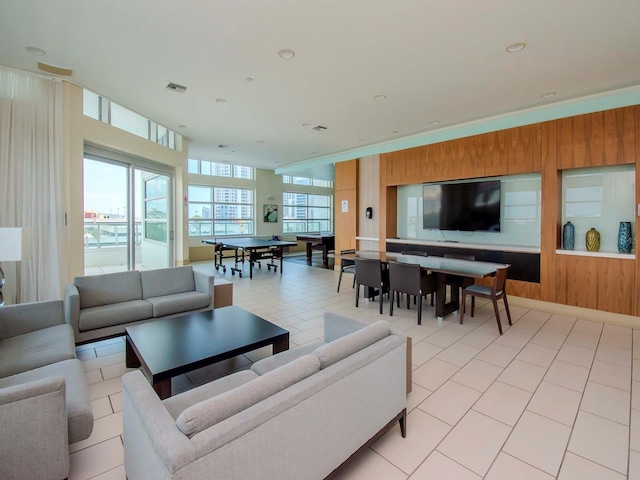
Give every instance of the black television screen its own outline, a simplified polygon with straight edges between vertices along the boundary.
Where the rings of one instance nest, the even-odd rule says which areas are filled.
[[[428,184],[423,186],[423,228],[460,231],[479,231],[500,232],[500,214],[501,196],[499,179],[475,182],[436,184]]]

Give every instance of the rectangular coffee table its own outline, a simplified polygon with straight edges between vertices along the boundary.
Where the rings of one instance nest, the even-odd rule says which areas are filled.
[[[133,326],[126,327],[126,367],[131,368],[142,367],[142,371],[150,381],[161,399],[171,396],[171,378],[268,345],[273,345],[273,354],[289,349],[289,332],[247,311],[235,306],[228,306],[208,311],[192,313]]]

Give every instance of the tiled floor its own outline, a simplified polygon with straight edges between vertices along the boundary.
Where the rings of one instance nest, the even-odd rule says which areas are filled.
[[[341,479],[357,480],[504,479],[640,479],[640,331],[512,306],[513,327],[503,322],[504,336],[499,336],[490,304],[479,307],[475,318],[466,317],[462,327],[452,315],[439,322],[428,305],[424,307],[422,327],[417,325],[415,309],[398,308],[390,318],[387,303],[382,317],[413,338],[413,390],[408,399],[408,434],[404,440],[396,427],[360,456],[341,474]],[[327,309],[369,321],[380,319],[377,302],[362,301],[356,310],[350,279],[336,294],[337,272],[286,262],[283,276],[259,269],[252,280],[215,272],[210,262],[194,265],[234,282],[234,303],[290,330],[292,347],[322,337],[322,314]],[[88,440],[72,445],[70,479],[124,479],[122,432],[122,398],[120,377],[124,372],[124,341],[119,338],[77,348],[89,381],[95,419],[94,432]],[[174,389],[184,390],[228,372],[242,369],[271,352],[262,350],[174,379]]]

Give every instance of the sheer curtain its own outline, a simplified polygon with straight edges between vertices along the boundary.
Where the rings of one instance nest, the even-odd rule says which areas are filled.
[[[17,264],[16,281],[16,303],[44,300],[61,299],[66,277],[66,235],[62,186],[63,180],[62,131],[62,81],[48,78],[0,67],[0,227],[30,227],[31,247],[29,258]]]

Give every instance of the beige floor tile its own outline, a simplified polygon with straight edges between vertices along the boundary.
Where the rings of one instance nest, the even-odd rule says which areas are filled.
[[[479,328],[466,335],[458,341],[461,343],[477,347],[482,349],[486,347],[499,337],[499,333],[496,328],[491,331],[487,331],[483,329]]]
[[[640,410],[640,381],[632,381],[632,391],[631,404],[631,408],[635,409]]]
[[[504,371],[498,378],[501,381],[513,386],[533,393],[546,373],[546,369],[535,365],[517,360],[514,360]]]
[[[640,381],[640,359],[638,359],[634,358],[632,364],[632,380],[635,380]],[[634,347],[635,350],[636,348],[639,352],[640,351],[640,347]]]
[[[98,383],[104,380],[100,369],[96,369],[98,370],[90,370],[85,372],[85,376],[87,380],[87,384],[90,385],[97,383]]]
[[[304,331],[290,336],[291,341],[292,341],[298,345],[301,345],[317,339],[322,339],[324,335],[324,329],[321,327],[314,327]]]
[[[459,367],[449,363],[433,358],[417,369],[413,373],[413,382],[429,390],[434,391],[438,389],[443,384],[453,375],[459,370]]]
[[[394,428],[386,434],[372,446],[372,449],[407,474],[411,474],[424,460],[449,432],[451,428],[449,425],[418,409],[414,409],[407,417],[407,437],[403,439],[400,434],[399,429]]]
[[[568,333],[564,333],[551,331],[540,330],[531,340],[531,344],[539,345],[556,350],[559,350],[564,343]]]
[[[461,419],[481,395],[478,391],[452,381],[448,381],[433,393],[423,402],[419,405],[419,409],[453,426]]]
[[[105,356],[87,360],[82,362],[84,370],[87,371],[93,370],[116,364],[121,363],[125,361],[125,356],[124,352],[118,352],[113,354]]]
[[[621,390],[594,382],[588,381],[584,393],[580,409],[585,411],[617,422],[629,426],[630,392]]]
[[[501,451],[485,478],[485,480],[514,480],[518,479],[537,480],[553,480],[554,477],[534,467]]]
[[[105,416],[110,415],[114,412],[108,397],[101,397],[91,402],[93,412],[94,420]]]
[[[531,412],[525,411],[513,431],[503,450],[514,457],[539,469],[555,477],[558,473],[571,432],[571,428],[559,423]]]
[[[629,465],[628,480],[640,480],[640,452],[630,451],[629,454]]]
[[[126,373],[130,371],[137,370],[132,368],[126,368],[125,363],[123,362],[114,365],[106,366],[101,368],[102,376],[106,380],[113,378],[120,377]]]
[[[508,346],[495,343],[493,343],[480,352],[475,358],[504,368],[518,355],[519,350]]]
[[[626,476],[576,455],[567,451],[557,480],[626,480]]]
[[[589,380],[623,390],[630,391],[631,387],[631,368],[620,366],[614,364],[603,362],[599,360],[594,360],[589,376]]]
[[[127,480],[126,474],[125,472],[124,465],[115,468],[97,476],[90,480]]]
[[[521,350],[530,340],[532,336],[512,331],[507,331],[501,336],[495,340],[495,344],[504,345]]]
[[[544,381],[568,388],[580,392],[584,390],[589,374],[589,369],[557,360],[555,360],[548,370],[544,378]]]
[[[573,430],[569,444],[568,451],[623,474],[627,472],[629,436],[629,427],[623,425],[587,412],[579,411]]]
[[[590,368],[592,364],[595,354],[595,350],[593,349],[580,347],[564,343],[557,356],[556,359],[579,366]]]
[[[621,348],[631,350],[633,341],[632,329],[630,328],[620,326],[605,324],[603,328],[600,340],[600,345],[607,345]]]
[[[96,356],[99,357],[110,355],[119,352],[125,352],[125,342],[119,341],[120,342],[115,342],[111,344],[100,347],[95,348]]]
[[[576,330],[574,326],[574,329],[568,336],[565,343],[568,344],[584,348],[592,349],[596,349],[599,341],[600,335],[599,333],[593,333],[589,331],[584,331]]]
[[[575,420],[582,397],[581,393],[573,390],[543,381],[539,386],[528,405],[527,410],[556,421],[568,426],[572,426]]]
[[[455,342],[466,335],[467,331],[459,327],[463,326],[458,325],[456,326],[449,326],[442,329],[426,338],[424,341],[443,348],[447,348]]]
[[[457,372],[452,378],[452,380],[479,391],[484,392],[495,380],[499,376],[503,370],[502,368],[489,363],[474,359]]]
[[[531,397],[531,393],[496,380],[474,405],[473,409],[510,426],[514,426],[520,417]]]
[[[109,399],[113,412],[121,412],[123,408],[123,396],[122,392],[120,392],[110,395],[109,394],[108,400]]]
[[[106,441],[71,454],[70,457],[70,470],[68,480],[83,480],[90,479],[98,475],[112,470],[124,464],[124,455],[123,446],[120,437],[115,437]]]
[[[100,443],[112,438],[116,437],[122,434],[123,428],[122,420],[123,418],[121,411],[95,420],[92,432],[90,437],[82,441],[74,443],[69,446],[70,453],[72,453]]]
[[[117,393],[122,391],[122,385],[121,378],[117,377],[112,379],[97,383],[89,386],[89,391],[90,399],[93,400],[110,395],[110,394]]]
[[[550,347],[532,343],[528,343],[521,351],[516,358],[521,361],[533,364],[541,367],[548,368],[556,357],[558,350]]]
[[[630,437],[630,449],[640,453],[640,410],[636,410],[632,409],[631,412]]]
[[[413,344],[412,349],[412,363],[417,366],[421,366],[429,360],[434,357],[443,350],[443,348],[423,341],[419,341],[421,342]]]
[[[95,358],[96,358],[95,349],[91,348],[81,349],[76,348],[76,356],[79,360],[83,361],[88,360]]]
[[[632,350],[614,346],[604,344],[600,343],[596,352],[595,359],[605,362],[610,363],[624,367],[632,367]]]
[[[360,455],[347,465],[345,469],[334,479],[337,480],[403,480],[407,479],[407,475],[388,461],[378,454],[370,449],[367,449]]]
[[[462,367],[478,354],[482,349],[457,342],[452,345],[441,352],[435,357],[439,359],[455,365],[459,367]]]
[[[411,476],[409,480],[441,480],[445,479],[466,480],[479,480],[483,478],[437,451],[434,451]]]
[[[497,456],[502,446],[509,435],[511,428],[495,420],[477,412],[471,410],[457,425],[438,447],[437,450],[448,457],[479,475],[484,476]]]

